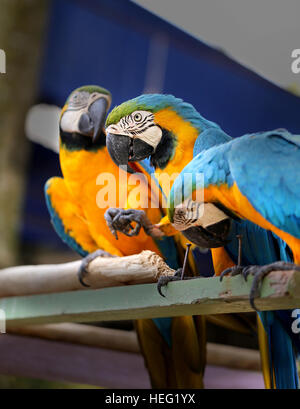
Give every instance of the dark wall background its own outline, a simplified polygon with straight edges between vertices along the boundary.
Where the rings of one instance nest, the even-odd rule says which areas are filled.
[[[300,132],[300,98],[281,89],[238,64],[221,51],[214,49],[199,41],[128,0],[53,0],[52,4],[41,72],[38,102],[54,103],[61,106],[72,89],[84,84],[99,84],[109,89],[113,96],[113,106],[144,92],[160,92],[173,94],[193,104],[202,115],[220,124],[226,132],[236,137],[244,133],[284,127],[295,133]],[[43,196],[43,185],[48,178],[60,173],[57,155],[39,146],[33,145],[32,155],[24,207],[24,218],[22,228],[23,241],[32,245],[39,244],[61,249],[63,245],[52,229]]]

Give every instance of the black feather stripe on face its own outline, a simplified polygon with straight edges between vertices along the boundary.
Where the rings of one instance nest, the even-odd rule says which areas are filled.
[[[60,139],[62,144],[67,150],[72,151],[84,150],[89,151],[93,151],[95,152],[100,149],[106,146],[106,136],[104,131],[102,131],[101,138],[95,143],[93,143],[92,138],[78,133],[74,133],[64,132],[60,127]]]
[[[162,131],[162,136],[160,141],[151,157],[151,165],[155,168],[157,168],[164,169],[167,165],[169,161],[172,157],[175,149],[176,141],[175,135],[173,134],[169,131],[161,127]]]
[[[149,124],[149,125],[145,127],[142,129],[138,130],[136,129],[131,131],[131,132],[134,136],[142,134],[148,129],[152,127],[157,126],[156,124]]]

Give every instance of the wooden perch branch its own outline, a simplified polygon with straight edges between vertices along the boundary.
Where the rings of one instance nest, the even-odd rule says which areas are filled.
[[[81,261],[76,261],[68,263],[49,265],[21,266],[8,268],[0,270],[0,298],[13,296],[54,293],[77,290],[82,290],[83,286],[79,282],[77,274],[80,266]],[[160,275],[174,275],[174,270],[170,269],[160,256],[153,252],[146,250],[139,254],[123,257],[98,257],[91,262],[88,267],[88,275],[85,281],[93,288],[99,288],[119,286],[132,284],[151,283],[156,282]]]
[[[33,325],[22,327],[13,328],[8,331],[10,333],[46,339],[91,346],[101,348],[125,352],[136,353],[140,352],[137,336],[135,331],[128,331],[116,329],[98,327],[89,325],[70,323],[58,323],[60,324]]]

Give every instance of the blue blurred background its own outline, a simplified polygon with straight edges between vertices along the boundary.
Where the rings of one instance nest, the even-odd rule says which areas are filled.
[[[61,107],[71,90],[83,84],[99,84],[110,90],[113,97],[113,106],[145,92],[171,93],[193,104],[202,115],[220,124],[225,131],[235,137],[248,132],[280,128],[287,128],[292,132],[300,133],[300,98],[278,87],[231,59],[223,52],[211,47],[172,25],[129,0],[53,0],[51,3],[36,102],[54,104]],[[21,227],[22,242],[29,246],[43,246],[59,250],[68,250],[52,229],[43,197],[43,186],[48,177],[60,174],[57,154],[33,143]]]

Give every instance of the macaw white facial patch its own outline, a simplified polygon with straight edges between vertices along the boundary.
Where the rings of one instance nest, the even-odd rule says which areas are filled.
[[[79,132],[78,125],[81,114],[85,111],[87,110],[83,109],[78,111],[73,110],[64,112],[60,121],[60,126],[63,131],[68,133]]]
[[[229,218],[224,212],[217,207],[211,203],[204,203],[203,215],[199,219],[196,223],[197,226],[198,222],[203,228],[206,228],[210,226],[218,223],[224,220]]]
[[[138,138],[154,148],[155,149],[159,143],[162,137],[162,131],[160,127],[154,123],[154,113],[147,111],[134,111],[132,114],[122,117],[118,123],[110,125],[106,129],[106,133],[122,135],[130,137],[134,139]]]
[[[78,125],[81,117],[83,113],[88,113],[90,106],[97,100],[101,98],[105,98],[108,102],[108,107],[110,104],[110,98],[106,95],[96,92],[91,94],[85,91],[79,91],[81,92],[76,92],[69,98],[68,107],[66,111],[63,114],[60,120],[60,125],[61,129],[65,132],[71,133],[76,132],[80,132]]]
[[[146,129],[142,134],[135,136],[132,137],[134,138],[138,138],[145,142],[146,143],[151,146],[152,146],[155,150],[158,145],[162,137],[162,132],[161,128],[155,125]]]
[[[193,201],[189,199],[184,202],[176,207],[174,213],[174,220],[173,224],[176,229],[180,231],[183,231],[191,227],[198,226],[205,228],[218,223],[224,220],[229,218],[224,212],[211,203],[201,203]]]

